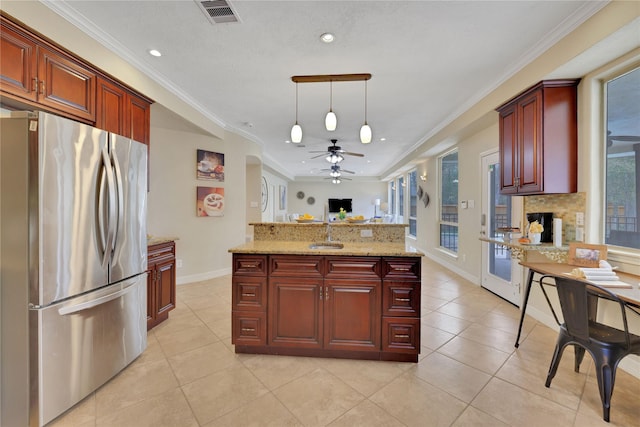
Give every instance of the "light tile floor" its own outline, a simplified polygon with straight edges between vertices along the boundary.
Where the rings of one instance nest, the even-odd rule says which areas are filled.
[[[519,349],[513,348],[520,310],[501,299],[426,259],[423,263],[422,314],[422,349],[419,363],[403,363],[235,354],[230,341],[230,276],[179,286],[177,307],[168,320],[148,333],[148,349],[124,371],[51,424],[55,426],[180,426],[224,427],[229,426],[368,426],[545,426],[640,426],[640,380],[619,369],[613,397],[610,425],[602,421],[600,400],[591,360],[587,354],[580,373],[573,373],[573,351],[567,351],[557,375],[549,389],[544,384],[556,337],[554,331],[528,317],[523,330],[524,339]]]

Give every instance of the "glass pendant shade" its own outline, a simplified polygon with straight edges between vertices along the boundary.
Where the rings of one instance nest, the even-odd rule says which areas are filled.
[[[338,184],[342,181],[338,178],[334,178],[332,181],[333,184]]]
[[[294,143],[300,143],[302,139],[302,130],[300,125],[296,122],[292,128],[291,131],[291,141]]]
[[[342,175],[341,174],[339,171],[335,170],[333,170],[330,174],[330,176],[336,178]]]
[[[325,126],[327,131],[333,131],[336,129],[337,125],[337,119],[336,114],[332,111],[330,110],[327,114],[325,118]]]
[[[361,127],[360,132],[360,137],[361,143],[366,144],[370,143],[372,139],[372,132],[370,127],[365,121],[365,124]]]
[[[345,159],[344,158],[342,155],[335,153],[330,153],[326,158],[327,161],[333,164],[335,164],[340,162]]]

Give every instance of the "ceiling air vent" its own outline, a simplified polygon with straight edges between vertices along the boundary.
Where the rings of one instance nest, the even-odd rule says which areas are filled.
[[[215,24],[224,23],[239,22],[239,21],[232,8],[228,2],[224,0],[204,1],[195,0],[196,2],[211,22]]]

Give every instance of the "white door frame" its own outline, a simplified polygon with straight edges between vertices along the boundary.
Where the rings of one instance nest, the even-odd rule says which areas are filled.
[[[517,306],[520,306],[521,300],[521,268],[518,263],[511,259],[511,280],[507,281],[489,272],[490,255],[489,251],[492,245],[487,242],[483,242],[482,249],[481,286],[487,289]],[[490,229],[489,227],[491,219],[490,214],[491,198],[491,194],[489,190],[490,180],[490,165],[499,164],[499,154],[497,149],[481,153],[482,189],[482,211],[483,219],[481,225],[481,235],[486,236]],[[516,197],[514,196],[512,200],[511,219],[511,226],[521,226],[523,203],[522,197]],[[510,257],[510,251],[505,246],[505,250]]]

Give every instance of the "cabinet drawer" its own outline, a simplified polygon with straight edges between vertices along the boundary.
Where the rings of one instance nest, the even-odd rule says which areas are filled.
[[[383,278],[396,278],[419,279],[421,278],[421,258],[400,257],[396,258],[383,258]]]
[[[420,319],[414,318],[390,317],[383,317],[382,326],[382,350],[388,352],[419,353],[420,347]]]
[[[307,277],[321,277],[323,274],[323,270],[322,265],[323,257],[317,256],[296,256],[292,255],[274,256],[270,256],[270,276],[279,276],[298,277],[302,276]]]
[[[350,257],[327,257],[327,269],[326,278],[355,278],[353,277],[362,278],[370,277],[373,278],[380,278],[380,258],[376,257]]]
[[[232,309],[243,311],[266,311],[267,293],[267,279],[263,277],[239,276],[241,277],[233,277],[232,282]]]
[[[232,314],[232,344],[237,345],[266,345],[266,337],[267,333],[266,320],[266,313],[250,312],[238,312],[234,311]]]
[[[233,274],[242,275],[251,275],[266,276],[267,270],[267,255],[233,255]]]
[[[148,246],[148,264],[152,264],[160,259],[167,258],[175,258],[175,242],[171,241]]]
[[[383,280],[383,294],[382,311],[383,315],[387,316],[420,317],[421,286],[419,282]]]

